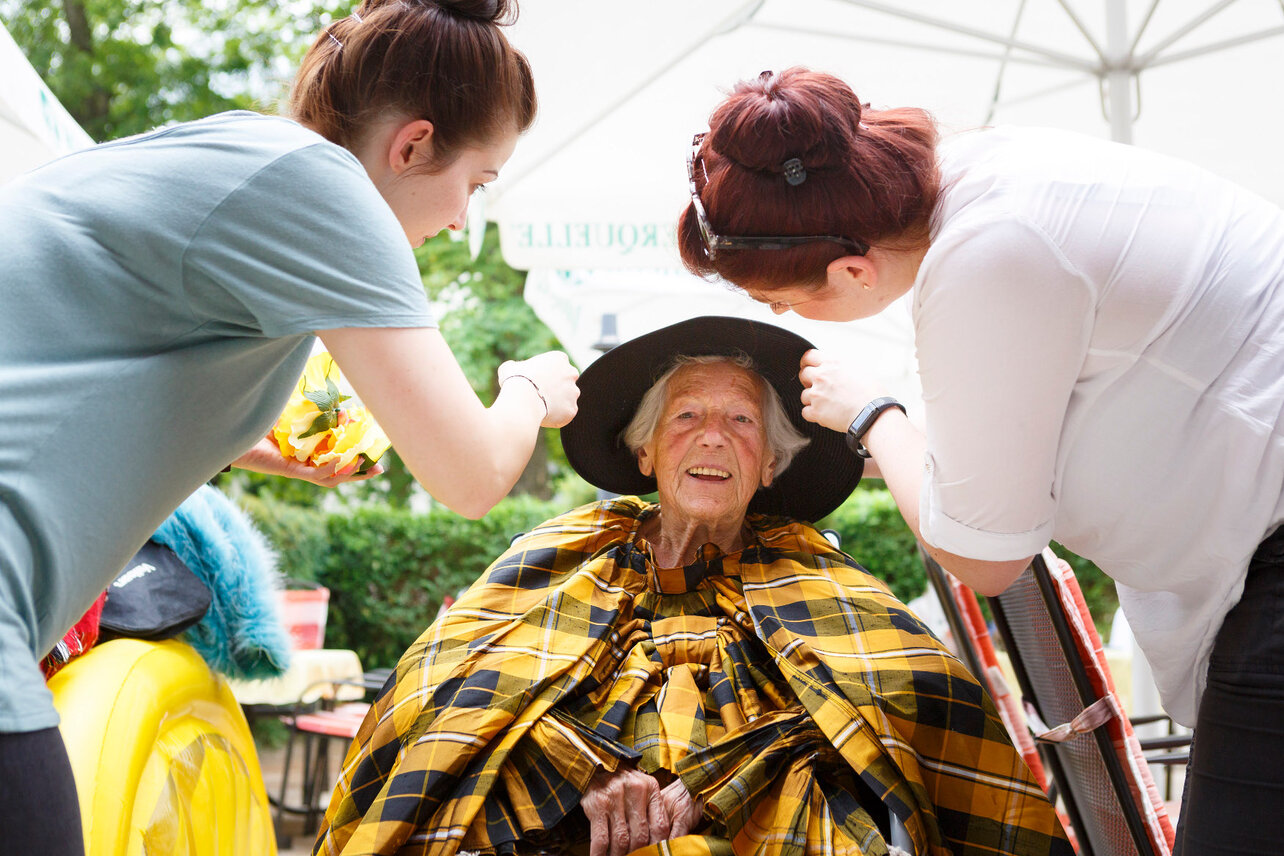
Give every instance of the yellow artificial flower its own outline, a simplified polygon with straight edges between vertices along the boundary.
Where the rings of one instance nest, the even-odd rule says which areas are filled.
[[[390,446],[388,439],[365,407],[344,405],[351,397],[341,394],[338,384],[341,378],[338,367],[326,351],[309,358],[304,374],[273,429],[273,437],[284,457],[322,467],[331,467],[337,462],[341,473],[361,472],[373,466]]]
[[[320,411],[314,404],[300,397],[292,398],[273,429],[273,438],[285,457],[291,457],[299,461],[307,461],[326,439],[324,435],[317,434],[307,438],[300,437],[314,422]]]
[[[365,407],[354,407],[341,412],[339,424],[330,432],[333,442],[329,450],[314,457],[314,463],[318,466],[337,465],[337,472],[346,473],[365,470],[377,462],[390,446],[390,441]]]

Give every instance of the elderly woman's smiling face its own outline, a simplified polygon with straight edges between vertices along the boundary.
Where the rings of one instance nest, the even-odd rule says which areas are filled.
[[[644,475],[655,474],[662,508],[667,518],[692,523],[726,524],[741,522],[756,490],[771,483],[773,462],[768,450],[762,410],[761,380],[754,373],[727,362],[683,366],[670,379],[667,399],[651,439],[638,452],[639,466]]]

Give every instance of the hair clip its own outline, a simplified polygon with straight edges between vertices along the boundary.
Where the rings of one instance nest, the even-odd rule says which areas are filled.
[[[787,160],[782,164],[782,169],[785,179],[790,186],[797,186],[802,184],[807,178],[807,173],[800,159],[795,157]]]
[[[339,40],[331,33],[326,33],[330,39],[338,48],[343,49],[343,43]]]
[[[356,23],[359,24],[363,23],[363,20],[356,10],[350,13],[350,17],[355,20]]]

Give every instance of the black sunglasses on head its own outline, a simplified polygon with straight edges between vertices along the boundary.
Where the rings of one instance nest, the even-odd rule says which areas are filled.
[[[854,255],[865,255],[869,248],[866,244],[844,237],[829,235],[787,236],[726,236],[715,233],[709,224],[696,181],[697,162],[707,184],[708,176],[699,153],[700,146],[706,134],[702,132],[694,135],[691,151],[687,157],[688,174],[691,199],[698,225],[710,259],[714,259],[718,250],[773,250],[786,249],[813,242],[829,242],[838,244]]]

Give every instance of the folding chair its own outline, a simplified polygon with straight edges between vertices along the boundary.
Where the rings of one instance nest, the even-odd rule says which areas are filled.
[[[1101,856],[1170,856],[1174,841],[1173,827],[1149,771],[1147,759],[1116,694],[1103,648],[1073,573],[1046,549],[1005,593],[987,599],[1023,695],[1029,720],[1043,749],[1043,757],[1073,826],[1079,853]]]
[[[290,712],[280,717],[290,730],[290,736],[286,745],[279,795],[273,802],[277,809],[278,846],[289,846],[290,837],[282,832],[284,812],[302,815],[304,835],[314,835],[325,808],[322,800],[329,796],[334,784],[330,772],[330,744],[338,741],[341,755],[356,735],[370,706],[368,701],[354,701],[335,705],[333,701],[339,686],[361,687],[367,698],[379,691],[389,678],[392,669],[377,669],[364,672],[360,678],[323,681],[330,688],[319,703],[300,703]],[[296,738],[302,738],[302,765],[299,806],[287,804],[287,795]]]

